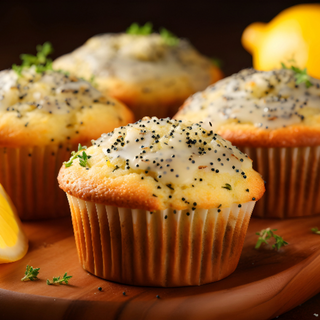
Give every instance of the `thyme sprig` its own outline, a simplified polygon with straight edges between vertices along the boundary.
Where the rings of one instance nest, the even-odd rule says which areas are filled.
[[[291,69],[293,72],[294,70],[296,83],[298,85],[302,83],[305,83],[306,87],[308,88],[312,86],[313,86],[313,84],[310,80],[310,76],[307,74],[307,70],[305,67],[303,70],[297,67],[293,66],[293,65],[289,68],[282,62],[281,61],[281,65],[283,69]]]
[[[62,279],[59,275],[59,277],[53,277],[53,279],[51,283],[49,279],[47,279],[46,283],[48,284],[46,285],[60,284],[64,284],[62,283],[68,284],[69,280],[73,277],[72,276],[68,276],[66,271],[66,273],[63,275]]]
[[[73,151],[72,151],[71,155],[72,155],[69,160],[70,161],[64,162],[65,167],[70,167],[73,163],[73,161],[77,158],[79,158],[79,163],[82,167],[86,167],[88,164],[88,159],[92,158],[90,157],[92,156],[88,156],[84,150],[88,149],[87,148],[86,146],[83,146],[79,143],[77,152]],[[82,154],[80,153],[82,150]]]
[[[51,43],[50,42],[46,42],[42,45],[37,45],[36,50],[37,50],[37,54],[36,55],[26,54],[21,54],[20,57],[21,61],[22,59],[22,64],[19,66],[15,64],[12,65],[12,69],[20,76],[24,68],[28,68],[32,66],[36,66],[35,67],[36,72],[41,73],[48,70],[52,70],[52,59],[48,58],[48,54],[49,55],[53,52],[53,48]]]
[[[279,252],[279,249],[283,246],[289,245],[288,244],[288,242],[287,242],[280,236],[274,233],[274,231],[277,231],[277,229],[273,229],[267,228],[260,231],[255,234],[259,236],[259,237],[257,242],[255,246],[255,249],[259,249],[260,247],[263,243],[268,244],[270,243],[268,241],[272,238],[274,238],[275,242],[272,246],[273,249],[277,249]]]
[[[160,31],[160,35],[165,43],[169,46],[176,46],[179,42],[179,38],[174,35],[173,33],[168,30],[164,28],[161,28]]]
[[[312,233],[320,235],[320,230],[316,227],[315,227],[311,229]]]
[[[136,35],[147,35],[151,34],[153,30],[153,26],[152,23],[148,22],[144,25],[139,26],[139,24],[137,23],[132,23],[128,29],[126,31],[127,34]]]
[[[152,23],[148,22],[143,25],[140,26],[138,23],[134,23],[130,25],[130,26],[126,31],[127,34],[134,35],[148,35],[152,33],[153,31],[153,27]],[[179,42],[179,38],[174,35],[173,33],[168,30],[164,28],[161,28],[159,33],[165,44],[169,46],[176,46]]]
[[[92,156],[88,156],[84,150],[81,155],[80,153],[78,156],[79,160],[79,162],[80,166],[85,167],[88,165],[88,159],[92,158],[90,157]]]
[[[31,266],[27,265],[25,273],[25,276],[20,280],[23,281],[31,281],[38,280],[38,276],[40,268],[34,268]]]

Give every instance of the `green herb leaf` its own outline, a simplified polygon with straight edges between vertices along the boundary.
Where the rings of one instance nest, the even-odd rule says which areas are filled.
[[[311,231],[315,234],[316,234],[320,235],[320,232],[318,228],[316,227],[314,228],[312,228]]]
[[[220,187],[222,188],[226,188],[224,189],[232,190],[232,186],[230,184],[226,183],[225,186]]]
[[[255,246],[255,250],[256,249],[260,248],[261,244],[264,243],[268,244],[268,242],[264,239],[261,237],[260,236]]]
[[[88,164],[88,159],[92,158],[90,157],[92,156],[86,156],[88,155],[84,152],[86,151],[83,151],[82,154],[78,154],[77,156],[79,159],[79,163],[82,167],[86,167]]]
[[[50,59],[48,59],[44,65],[40,65],[40,64],[36,66],[36,71],[37,73],[41,73],[46,71],[49,70],[53,70],[52,65],[52,60]]]
[[[259,249],[260,247],[263,243],[268,244],[270,243],[267,241],[273,238],[275,239],[275,244],[272,245],[273,250],[274,249],[276,248],[279,252],[279,249],[283,246],[288,245],[288,241],[287,243],[281,236],[275,234],[274,231],[277,231],[277,229],[273,229],[267,228],[260,231],[255,234],[259,236],[259,237],[255,246],[255,249]]]
[[[145,25],[139,26],[139,24],[135,23],[131,24],[131,25],[126,31],[127,34],[136,35],[148,35],[152,33],[153,26],[152,23],[148,22]]]
[[[23,68],[23,66],[19,66],[15,64],[13,64],[12,67],[12,69],[19,75],[17,76],[21,76]]]
[[[52,60],[47,56],[53,52],[53,48],[50,42],[46,42],[42,45],[38,45],[36,48],[37,52],[37,55],[25,54],[21,54],[19,58],[23,61],[22,62],[21,66],[13,65],[12,64],[12,68],[20,77],[22,72],[23,68],[28,68],[32,66],[36,66],[36,72],[41,73],[48,70],[52,70]]]
[[[23,281],[31,281],[38,280],[37,276],[38,276],[40,268],[34,268],[31,266],[27,265],[25,273],[25,276],[20,280]]]
[[[170,46],[176,46],[179,42],[179,38],[176,37],[173,33],[168,30],[164,28],[161,28],[160,31],[160,35],[165,43]]]
[[[281,236],[274,234],[273,236],[276,241],[276,243],[272,245],[272,248],[274,249],[276,248],[279,252],[279,249],[283,246],[288,245],[288,241],[287,243]]]
[[[306,87],[308,88],[314,85],[312,83],[310,80],[310,76],[307,74],[307,70],[306,68],[302,70],[303,69],[297,68],[299,67],[292,66],[289,68],[282,62],[281,61],[281,65],[283,69],[291,69],[293,72],[294,70],[296,83],[298,85],[302,83],[305,83]]]
[[[73,276],[68,276],[66,272],[61,279],[59,275],[59,277],[53,277],[53,279],[51,283],[49,279],[47,279],[46,283],[48,284],[46,285],[60,284],[64,284],[62,283],[68,284],[68,282],[72,277]]]
[[[148,22],[146,24],[141,26],[137,23],[133,23],[126,31],[127,34],[136,35],[148,35],[152,33],[153,31],[153,27],[152,23]],[[159,33],[165,43],[166,44],[170,46],[175,46],[179,43],[179,39],[171,32],[165,28],[161,28]]]
[[[46,42],[42,45],[37,45],[36,49],[38,53],[39,59],[43,58],[42,62],[44,63],[46,59],[46,58],[49,54],[53,53],[53,48],[51,43],[50,42]]]
[[[86,167],[87,163],[87,160],[92,157],[87,155],[84,151],[82,152],[86,155],[84,157],[83,153],[82,155],[79,155],[79,152],[83,151],[81,150],[85,150],[88,148],[85,146],[81,146],[81,145],[79,142],[78,148],[78,152],[72,151],[71,154],[72,155],[68,161],[66,162],[64,162],[64,164],[66,168],[71,166],[72,165],[74,160],[78,157],[80,158],[80,165]]]

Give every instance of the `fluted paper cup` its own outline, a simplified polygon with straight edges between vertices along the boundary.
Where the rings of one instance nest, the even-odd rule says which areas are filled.
[[[319,163],[320,159],[320,146],[314,147],[278,148],[242,148],[242,151],[246,153],[253,161],[253,168],[260,173],[266,181],[266,191],[264,195],[257,204],[253,212],[253,216],[265,218],[289,218],[310,216],[320,214],[320,167]]]
[[[170,209],[152,212],[143,210],[113,207],[86,201],[67,195],[70,204],[75,238],[80,261],[84,269],[97,276],[112,281],[133,285],[170,287],[199,285],[216,281],[224,278],[234,271],[238,263],[251,214],[255,202],[249,202],[241,205],[235,204],[229,208],[219,209],[174,210]]]
[[[58,186],[57,178],[62,162],[70,158],[70,151],[76,149],[77,145],[58,145],[54,145],[39,147],[24,147],[18,148],[0,147],[0,182],[6,190],[16,207],[19,215],[22,220],[29,220],[55,218],[69,215],[68,203],[64,193]]]

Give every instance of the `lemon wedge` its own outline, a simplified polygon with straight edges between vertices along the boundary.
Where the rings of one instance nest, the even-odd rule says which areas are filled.
[[[22,228],[22,225],[18,216],[15,208],[9,197],[0,183],[0,263],[5,263],[12,262],[16,261],[20,259],[27,253],[28,247],[28,241],[26,236]]]

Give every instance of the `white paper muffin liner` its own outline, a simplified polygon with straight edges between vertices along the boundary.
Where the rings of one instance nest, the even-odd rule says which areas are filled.
[[[207,210],[203,209],[175,211],[171,209],[153,212],[142,210],[113,207],[81,200],[67,194],[70,205],[75,238],[80,261],[84,269],[97,276],[112,281],[128,284],[146,286],[161,286],[166,287],[199,285],[216,281],[226,277],[234,271],[238,263],[251,214],[255,202],[249,202],[241,205],[235,204],[229,208],[213,209]]]
[[[54,218],[65,216],[69,214],[68,203],[64,193],[58,186],[57,176],[63,162],[69,159],[71,151],[77,149],[77,145],[58,145],[54,145],[39,147],[24,147],[18,148],[0,147],[0,181],[16,207],[19,215],[22,220],[28,220]]]
[[[280,148],[241,148],[253,161],[253,168],[261,174],[266,183],[266,191],[264,195],[257,204],[253,212],[253,216],[265,218],[288,218],[309,216],[313,215],[320,214],[320,167],[319,163],[320,157],[320,146],[314,147]]]

